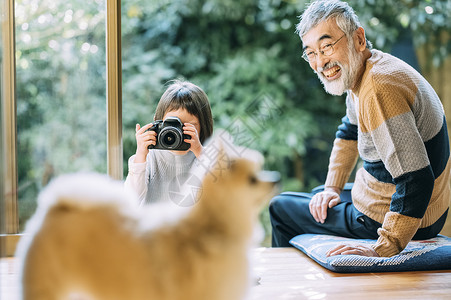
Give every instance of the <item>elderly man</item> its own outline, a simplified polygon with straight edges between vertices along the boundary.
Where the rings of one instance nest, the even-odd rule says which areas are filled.
[[[439,98],[429,83],[416,71],[406,63],[388,54],[377,50],[373,50],[352,8],[345,1],[314,1],[301,16],[297,29],[303,45],[303,57],[318,76],[327,92],[334,95],[341,95],[346,92],[346,115],[338,129],[332,150],[324,190],[314,194],[287,192],[273,198],[270,207],[270,214],[273,231],[273,246],[280,247],[289,246],[289,240],[298,234],[307,233],[329,234],[346,237],[376,239],[372,246],[353,246],[341,245],[329,251],[328,255],[347,254],[390,257],[401,252],[412,239],[427,239],[436,236],[444,225],[448,211],[450,196],[450,181],[449,144],[445,115]],[[351,192],[343,190],[360,154],[364,166],[357,171]]]

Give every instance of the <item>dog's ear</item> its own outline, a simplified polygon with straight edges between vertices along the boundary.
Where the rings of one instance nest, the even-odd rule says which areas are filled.
[[[205,144],[205,152],[209,156],[211,160],[216,160],[219,158],[223,158],[223,160],[226,156],[229,161],[235,159],[246,159],[252,161],[261,167],[263,165],[264,159],[262,155],[258,151],[251,149],[247,147],[237,145],[231,135],[226,131],[222,130],[218,130]]]
[[[203,178],[204,179],[209,176],[212,177],[216,180],[221,171],[229,168],[230,162],[224,142],[216,135],[211,138],[205,143],[204,148],[200,157],[199,156],[198,162],[195,166],[191,171],[193,173],[199,178]]]
[[[212,164],[213,168],[213,172],[218,176],[224,176],[224,172],[230,170],[235,160],[235,155],[232,148],[232,144],[227,141],[220,138],[217,138],[214,142],[214,149],[211,149],[212,152],[214,152]]]
[[[215,135],[206,142],[202,154],[199,159],[199,165],[201,166],[204,176],[209,174],[216,177],[224,175],[223,171],[229,170],[234,160],[243,159],[256,163],[260,168],[263,164],[263,156],[258,152],[249,148],[236,145],[230,135],[225,131],[218,131]]]

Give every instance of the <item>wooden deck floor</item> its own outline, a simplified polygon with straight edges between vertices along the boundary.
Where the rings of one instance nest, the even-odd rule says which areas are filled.
[[[405,299],[451,299],[451,270],[445,271],[381,273],[355,273],[341,274],[332,272],[322,267],[301,252],[293,248],[259,248],[254,251],[255,271],[261,278],[261,284],[253,287],[249,296],[249,300],[260,299],[264,300],[313,299],[326,299],[341,300],[362,299],[367,300],[376,299],[380,300]]]
[[[451,299],[451,270],[445,271],[413,272],[385,273],[350,274],[340,274],[331,272],[323,268],[299,251],[293,248],[259,248],[252,251],[253,267],[254,274],[260,278],[260,283],[252,287],[246,300],[274,300],[305,299],[329,299],[340,300],[363,299],[367,300],[376,299]],[[17,295],[18,288],[17,281],[17,272],[14,258],[1,258],[0,263],[0,300],[18,300]]]

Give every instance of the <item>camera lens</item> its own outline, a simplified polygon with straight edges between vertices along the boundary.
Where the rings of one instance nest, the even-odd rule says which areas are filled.
[[[168,146],[172,146],[176,141],[177,138],[176,137],[172,132],[168,132],[165,136],[164,134],[163,140],[164,144]]]
[[[162,130],[159,135],[158,139],[162,147],[168,149],[177,149],[181,143],[182,141],[182,135],[177,128],[173,127],[167,127]]]

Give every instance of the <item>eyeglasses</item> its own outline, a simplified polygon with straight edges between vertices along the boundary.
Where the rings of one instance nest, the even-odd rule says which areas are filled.
[[[338,43],[345,35],[344,33],[340,38],[333,43],[327,44],[321,47],[320,47],[319,51],[322,55],[326,56],[330,56],[331,55],[335,52],[334,45]],[[303,52],[302,57],[308,62],[312,61],[317,58],[318,53],[314,51],[309,49],[306,53],[306,51]]]

